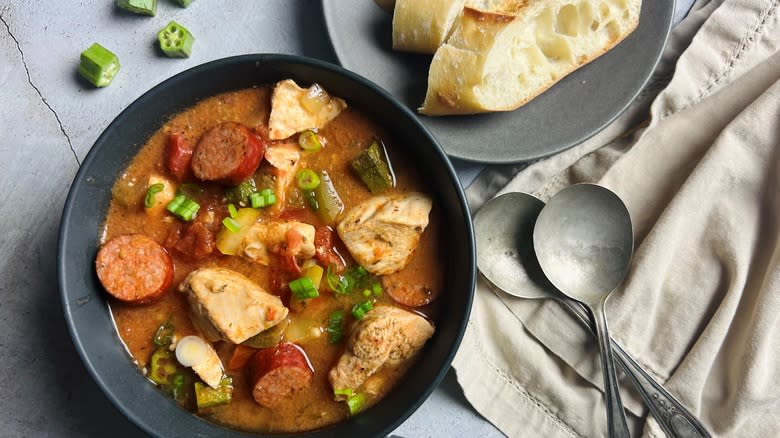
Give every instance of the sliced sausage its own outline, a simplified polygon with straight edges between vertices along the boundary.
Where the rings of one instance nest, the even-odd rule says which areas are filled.
[[[276,347],[260,350],[249,360],[249,376],[253,397],[258,404],[271,408],[277,406],[309,385],[313,377],[313,369],[302,348],[292,343],[280,343]]]
[[[122,301],[139,304],[150,302],[159,297],[168,290],[173,279],[174,268],[172,259],[162,246],[150,238],[139,234],[117,236],[103,245],[97,254],[96,263],[96,269],[99,280],[109,294]]]
[[[184,180],[191,176],[191,164],[193,152],[193,148],[181,134],[175,133],[169,134],[166,152],[166,165],[170,173],[179,180]]]
[[[238,123],[232,122],[225,122],[207,131],[201,138],[195,147],[192,159],[192,171],[197,178],[207,181],[214,181],[232,185],[236,185],[249,177],[254,173],[263,157],[265,149],[265,142],[246,127]]]

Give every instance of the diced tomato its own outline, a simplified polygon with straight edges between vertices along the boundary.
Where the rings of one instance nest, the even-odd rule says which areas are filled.
[[[243,345],[237,345],[228,363],[228,370],[235,371],[243,368],[251,357],[255,354],[256,350],[253,348]]]
[[[193,260],[200,260],[205,258],[213,253],[216,243],[215,233],[202,221],[196,220],[182,228],[177,228],[170,233],[165,243],[165,247],[178,253],[184,257]]]
[[[180,181],[188,178],[192,175],[191,166],[193,148],[181,134],[175,133],[169,134],[166,155],[166,164],[170,173]]]
[[[335,247],[335,242],[336,236],[332,227],[328,226],[318,226],[315,231],[315,237],[314,241],[315,247],[315,257],[321,266],[326,266],[335,265],[337,273],[343,271],[345,264],[343,259],[337,251]]]

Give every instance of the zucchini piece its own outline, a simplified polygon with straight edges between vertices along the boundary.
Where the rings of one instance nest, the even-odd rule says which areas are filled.
[[[394,186],[394,178],[387,163],[384,158],[385,154],[383,149],[376,140],[370,146],[359,154],[356,158],[351,161],[350,165],[353,170],[360,178],[368,188],[372,194],[376,194],[381,193]]]
[[[320,184],[312,191],[317,205],[316,211],[321,220],[326,224],[333,224],[338,216],[344,209],[344,204],[339,195],[330,177],[325,170],[320,172]]]

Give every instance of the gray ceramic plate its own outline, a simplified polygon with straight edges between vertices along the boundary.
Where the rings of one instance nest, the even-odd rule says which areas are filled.
[[[490,163],[508,163],[532,160],[556,153],[578,144],[601,130],[630,104],[649,78],[660,56],[671,26],[674,9],[674,0],[644,0],[639,25],[636,31],[614,49],[590,64],[578,70],[528,104],[513,112],[466,116],[434,117],[420,116],[423,122],[437,138],[449,156],[471,161]],[[368,78],[387,90],[412,110],[417,108],[424,100],[430,56],[395,52],[391,50],[391,15],[384,12],[370,0],[323,0],[324,16],[332,44],[340,62],[343,66]]]

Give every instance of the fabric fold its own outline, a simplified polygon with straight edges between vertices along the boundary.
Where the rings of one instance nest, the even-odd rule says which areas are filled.
[[[608,302],[608,317],[613,337],[717,436],[780,436],[780,373],[775,365],[780,355],[780,256],[780,176],[780,35],[779,0],[698,1],[690,15],[674,31],[653,81],[630,109],[598,135],[572,149],[519,170],[516,165],[484,172],[466,192],[474,210],[497,192],[522,191],[547,200],[565,186],[579,182],[596,182],[615,190],[627,204],[635,227],[635,254],[629,276]],[[532,436],[541,430],[545,436],[602,436],[607,434],[600,368],[594,340],[555,302],[518,299],[492,290],[480,280],[468,330],[453,365],[468,400],[484,416],[509,436]],[[648,436],[664,436],[628,384],[622,381],[622,393],[631,428]],[[489,397],[500,392],[501,404]]]

